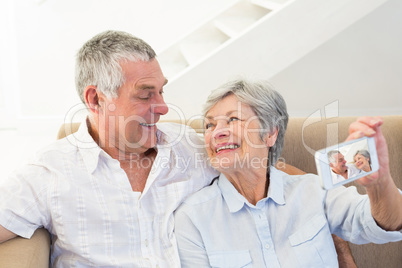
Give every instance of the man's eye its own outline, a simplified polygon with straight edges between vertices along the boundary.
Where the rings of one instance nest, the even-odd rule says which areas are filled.
[[[141,100],[149,100],[150,98],[150,96],[148,95],[146,96],[139,96],[138,98]]]

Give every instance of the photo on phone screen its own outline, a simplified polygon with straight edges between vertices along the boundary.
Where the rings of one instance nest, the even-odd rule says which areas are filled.
[[[330,189],[350,182],[370,174],[378,170],[378,160],[374,138],[365,137],[360,139],[350,141],[325,148],[316,152],[315,157],[318,174],[321,179],[323,188]]]

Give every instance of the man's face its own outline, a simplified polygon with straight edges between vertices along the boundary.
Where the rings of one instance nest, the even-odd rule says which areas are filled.
[[[157,128],[155,124],[159,119],[160,116],[168,113],[168,108],[163,98],[163,87],[167,82],[156,59],[146,62],[142,61],[136,62],[126,62],[121,64],[122,70],[125,77],[125,83],[118,89],[118,97],[114,99],[110,99],[104,98],[103,113],[99,115],[99,120],[104,120],[104,125],[106,141],[106,146],[118,148],[119,152],[124,154],[137,153],[142,153],[156,146],[156,132]]]
[[[334,163],[330,163],[330,165],[333,171],[338,174],[344,174],[347,170],[346,162],[343,155],[340,153],[334,155],[335,161]]]

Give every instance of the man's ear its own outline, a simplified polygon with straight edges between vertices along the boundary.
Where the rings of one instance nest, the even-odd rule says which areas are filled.
[[[278,134],[278,130],[276,127],[276,129],[266,134],[264,140],[265,144],[269,147],[272,147],[275,143],[277,139]]]
[[[101,107],[102,97],[98,91],[97,92],[97,87],[92,85],[88,85],[84,90],[84,96],[85,102],[88,107],[90,111],[90,112],[98,114]]]

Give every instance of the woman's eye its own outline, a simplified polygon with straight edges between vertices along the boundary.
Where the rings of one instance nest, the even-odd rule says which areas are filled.
[[[232,122],[234,121],[241,120],[239,118],[235,117],[230,117],[228,121],[228,122]]]
[[[212,127],[213,125],[210,123],[209,123],[205,125],[205,129],[208,129]]]

